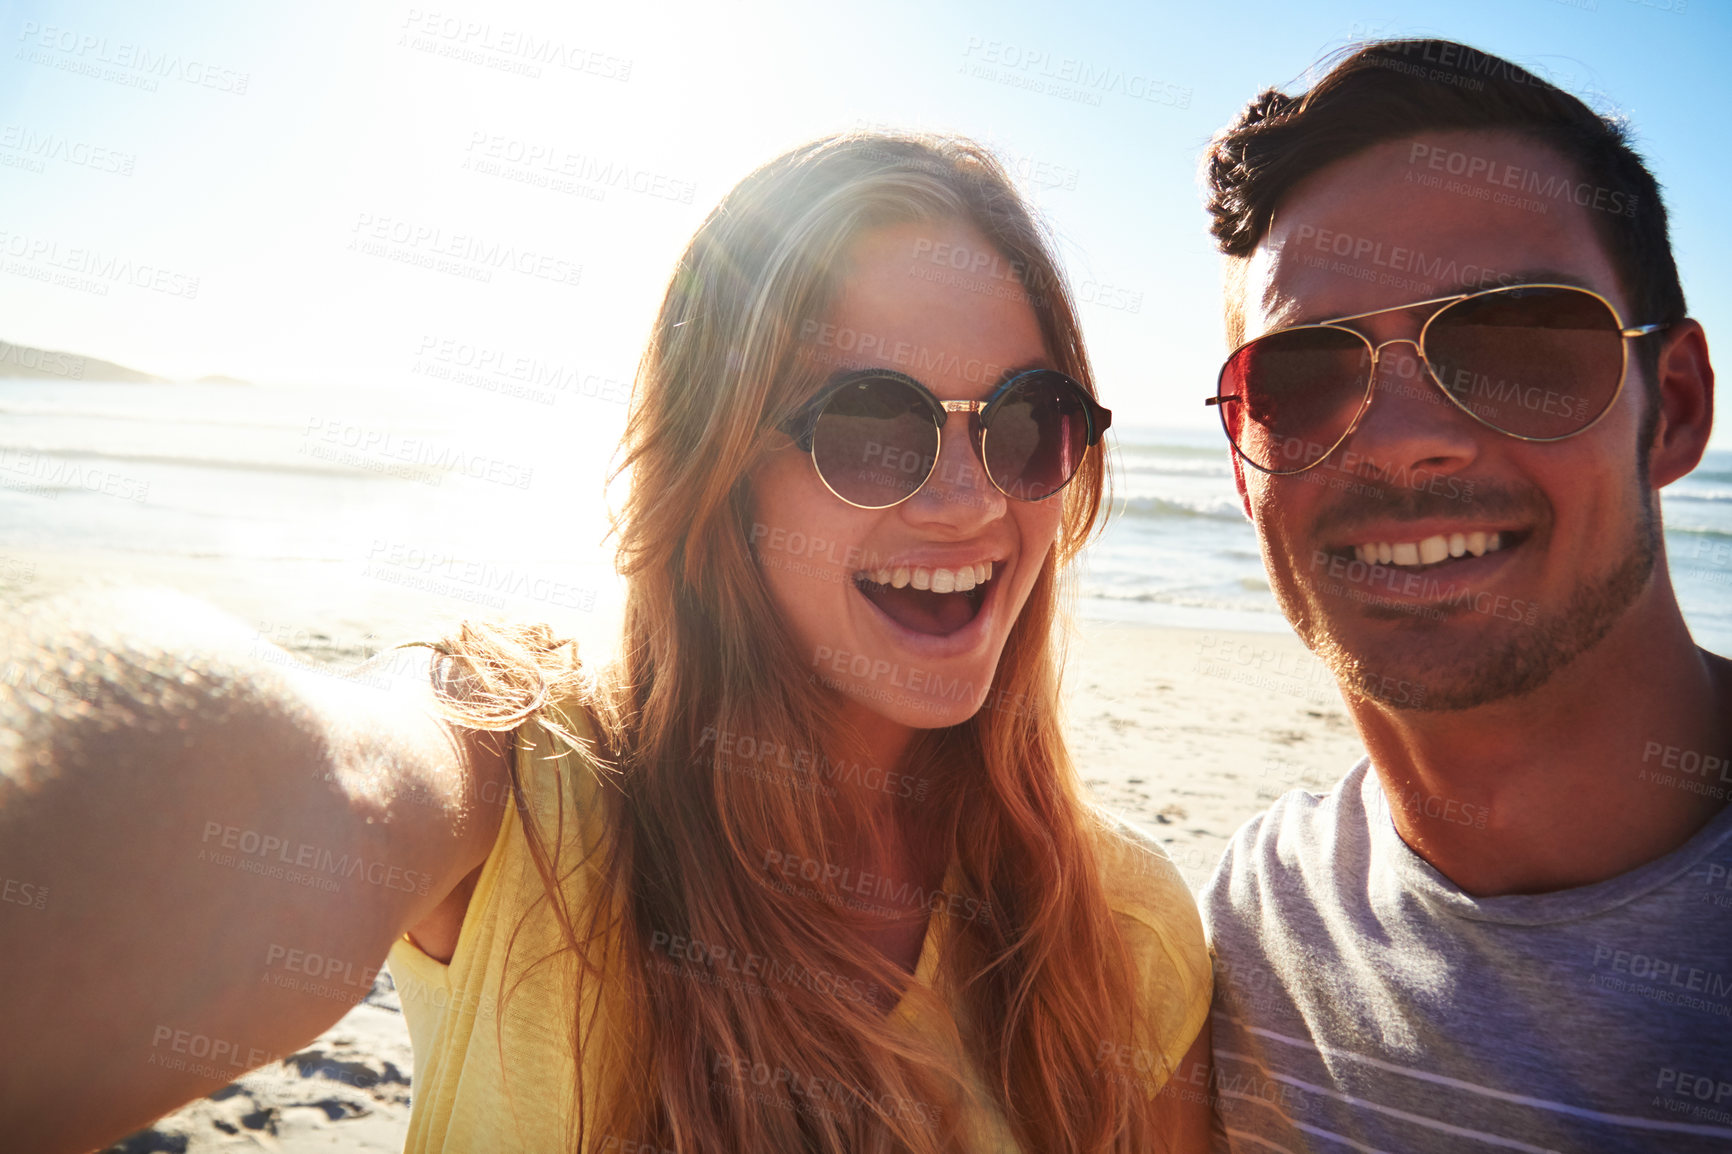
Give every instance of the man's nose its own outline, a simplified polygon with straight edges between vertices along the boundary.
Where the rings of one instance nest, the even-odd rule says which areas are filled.
[[[1374,347],[1374,385],[1369,403],[1356,422],[1347,443],[1357,454],[1393,470],[1422,466],[1435,472],[1450,473],[1465,467],[1477,456],[1480,425],[1446,398],[1425,367],[1417,340],[1397,337]]]

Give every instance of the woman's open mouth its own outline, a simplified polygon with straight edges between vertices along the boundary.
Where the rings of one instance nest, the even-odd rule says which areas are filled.
[[[967,626],[978,615],[993,579],[993,562],[983,562],[957,567],[896,566],[854,573],[855,587],[890,619],[912,632],[938,636],[950,635]]]

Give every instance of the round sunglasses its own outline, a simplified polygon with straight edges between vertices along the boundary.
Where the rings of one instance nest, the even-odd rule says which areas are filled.
[[[1664,323],[1625,327],[1612,303],[1596,292],[1567,284],[1525,284],[1430,299],[1273,331],[1240,345],[1226,360],[1208,405],[1218,406],[1225,431],[1238,455],[1258,470],[1276,475],[1302,472],[1320,463],[1354,432],[1372,402],[1381,353],[1392,345],[1413,345],[1425,378],[1452,404],[1489,428],[1525,441],[1557,441],[1586,431],[1610,409],[1621,391],[1628,360],[1627,339],[1662,331]],[[1415,339],[1396,339],[1377,344],[1344,322],[1437,305]]]
[[[984,401],[941,400],[914,378],[886,369],[862,369],[836,378],[779,427],[810,455],[819,478],[840,500],[862,509],[890,508],[913,496],[936,473],[942,430],[949,412],[968,412],[971,437],[988,481],[1005,496],[1022,501],[1043,501],[1064,488],[1077,473],[1086,452],[1110,425],[1111,416],[1079,382],[1056,370],[1036,369],[1011,375]]]

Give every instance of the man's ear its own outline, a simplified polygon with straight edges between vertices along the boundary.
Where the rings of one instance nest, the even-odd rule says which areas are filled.
[[[1694,319],[1686,319],[1666,329],[1657,369],[1659,406],[1649,453],[1649,481],[1656,490],[1693,471],[1704,453],[1712,427],[1714,375],[1703,327]]]

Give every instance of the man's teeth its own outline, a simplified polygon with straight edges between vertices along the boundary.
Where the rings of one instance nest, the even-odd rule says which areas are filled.
[[[991,579],[993,562],[982,562],[953,569],[944,567],[900,566],[864,572],[856,575],[877,583],[899,588],[912,587],[916,589],[944,593],[968,591]]]
[[[1449,558],[1471,554],[1477,557],[1502,548],[1501,533],[1476,531],[1468,533],[1437,534],[1417,542],[1382,542],[1362,544],[1354,547],[1355,556],[1359,561],[1387,565],[1392,564],[1405,566],[1433,564]]]

